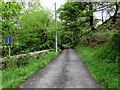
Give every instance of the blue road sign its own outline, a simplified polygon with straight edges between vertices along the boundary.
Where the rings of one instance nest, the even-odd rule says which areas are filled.
[[[7,44],[11,44],[12,42],[12,35],[6,35],[4,38],[4,43]]]

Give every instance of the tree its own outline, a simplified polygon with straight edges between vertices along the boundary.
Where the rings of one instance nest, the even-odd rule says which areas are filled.
[[[68,2],[66,3],[59,9],[58,10],[59,14],[60,12],[60,17],[59,17],[63,23],[63,26],[65,30],[69,32],[69,35],[68,35],[71,41],[73,41],[74,44],[75,42],[76,41],[78,36],[80,35],[78,34],[83,34],[79,32],[81,32],[87,29],[85,29],[85,28],[89,29],[90,27],[92,31],[93,30],[95,29],[94,26],[94,18],[93,14],[94,10],[92,4],[93,3],[83,2],[76,2],[70,3]],[[82,28],[84,27],[84,29]],[[66,34],[68,34],[67,32]]]
[[[32,2],[32,6],[29,2],[30,7],[25,11],[25,12],[20,19],[19,22],[20,31],[22,31],[19,34],[18,42],[20,47],[17,48],[21,49],[21,48],[25,51],[27,49],[29,49],[30,52],[46,49],[49,49],[54,48],[55,44],[55,23],[53,19],[52,18],[53,15],[50,12],[39,7],[39,4],[33,4]],[[58,23],[58,27],[60,24],[61,23]],[[25,53],[24,51],[23,53]]]
[[[89,2],[89,10],[91,11],[90,14],[90,24],[91,30],[95,30],[93,22],[94,22],[93,19],[94,21],[93,10],[93,6],[92,2]]]
[[[96,7],[95,12],[103,11],[107,14],[108,14],[106,21],[105,19],[104,22],[100,25],[97,27],[101,27],[102,25],[109,24],[109,26],[107,25],[108,28],[106,29],[111,30],[114,28],[115,28],[118,23],[119,18],[119,14],[118,16],[119,12],[120,2],[111,2],[103,3],[99,2],[101,3],[96,3]],[[105,17],[104,14],[103,17]],[[113,14],[113,15],[112,16],[112,14]]]
[[[120,2],[99,2],[95,4],[95,12],[100,12],[101,10],[102,14],[104,11],[107,15],[108,12],[108,15],[109,19],[114,18],[114,21],[117,17],[117,16],[119,9]],[[104,24],[107,20],[104,22],[103,22]],[[112,14],[113,12],[113,16]],[[104,18],[104,15],[103,16]]]

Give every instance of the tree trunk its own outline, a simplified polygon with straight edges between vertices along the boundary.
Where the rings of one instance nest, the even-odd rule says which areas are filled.
[[[113,16],[113,20],[114,24],[115,24],[117,17],[118,10],[119,6],[117,2],[116,1],[116,6],[115,4],[116,8],[115,12]]]
[[[94,20],[93,14],[93,10],[92,12],[93,8],[91,1],[89,4],[89,10],[91,11],[90,18],[90,24],[91,30],[95,30],[93,23],[93,18]]]
[[[104,10],[102,10],[102,24],[104,21]]]
[[[110,28],[108,29],[113,29],[111,28],[115,27],[116,22],[117,20],[117,16],[119,8],[119,6],[120,2],[117,3],[116,1],[115,5],[116,7],[114,15],[112,17],[112,21],[110,25]]]

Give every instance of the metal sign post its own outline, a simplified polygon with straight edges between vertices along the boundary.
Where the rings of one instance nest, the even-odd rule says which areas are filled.
[[[9,51],[9,56],[11,56],[11,50],[10,45],[12,42],[12,35],[6,35],[4,38],[4,43],[8,45]]]
[[[8,47],[9,47],[9,56],[11,56],[11,52],[10,43]]]

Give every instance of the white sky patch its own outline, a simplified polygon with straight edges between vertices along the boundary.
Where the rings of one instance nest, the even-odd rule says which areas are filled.
[[[56,4],[56,9],[60,8],[62,4],[63,5],[64,5],[66,1],[67,0],[41,0],[41,5],[42,5],[44,9],[49,10],[51,11],[54,16],[55,13],[55,2]],[[60,21],[59,17],[58,19],[59,15],[57,13],[57,20]],[[52,17],[54,18],[56,17]]]
[[[94,12],[94,14],[95,18],[103,20],[102,19],[102,12],[100,11],[98,12]],[[104,21],[110,18],[110,17],[105,10],[103,14],[103,19]],[[102,21],[99,21],[98,24],[102,24]],[[111,16],[115,14],[113,12],[109,14],[111,14]]]
[[[54,12],[55,10],[55,4],[56,2],[56,7],[57,9],[60,8],[61,5],[65,5],[63,4],[67,1],[65,0],[41,0],[41,5],[44,6],[45,9],[48,9]]]

